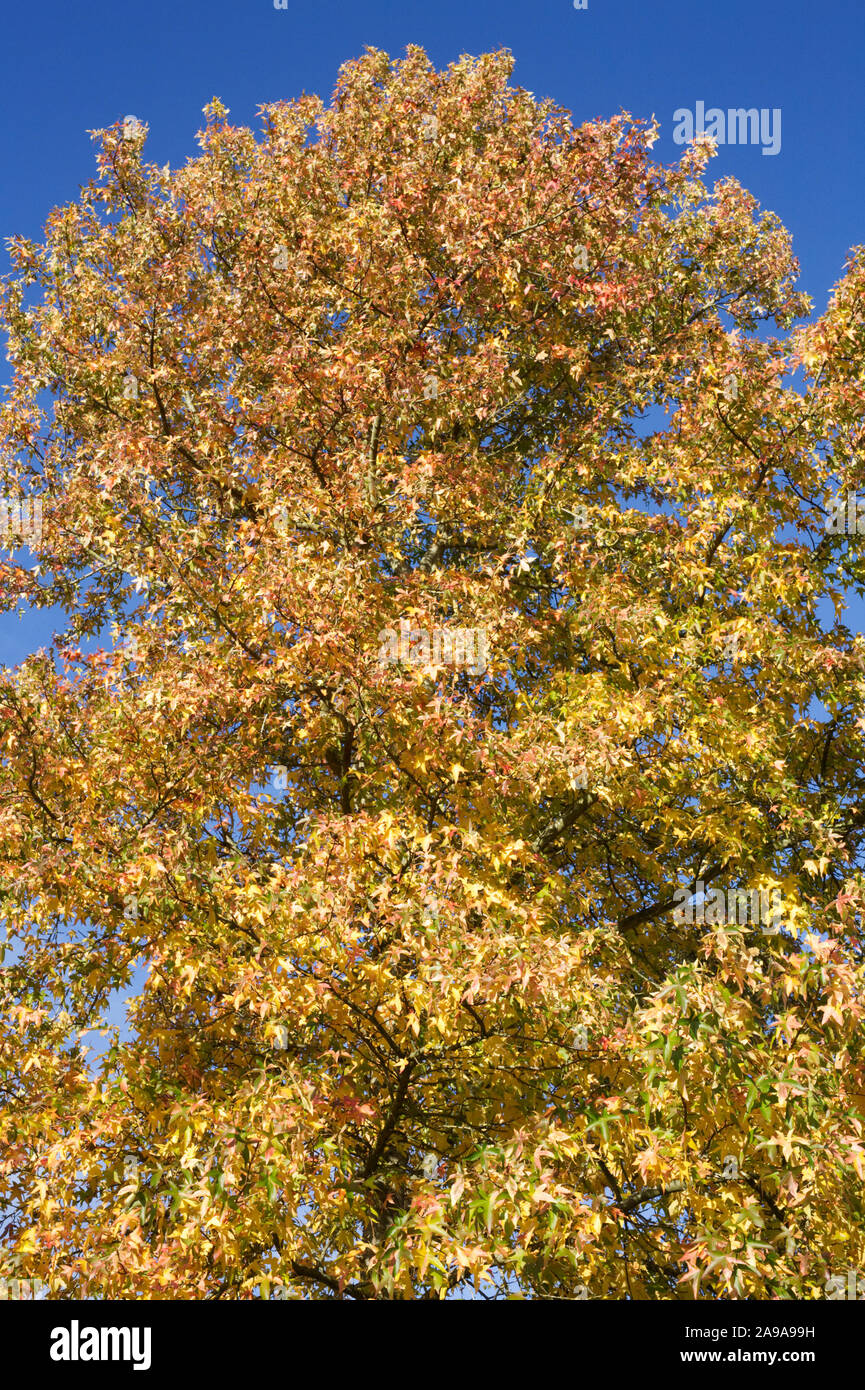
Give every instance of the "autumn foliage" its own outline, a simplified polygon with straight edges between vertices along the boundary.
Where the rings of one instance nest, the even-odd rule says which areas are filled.
[[[55,1297],[410,1299],[455,1296],[671,1299],[823,1299],[830,1279],[865,1268],[862,906],[864,642],[844,625],[844,591],[863,584],[864,537],[825,530],[831,498],[862,483],[865,252],[855,252],[823,318],[809,322],[788,234],[734,179],[705,182],[712,143],[698,139],[671,168],[652,161],[655,126],[624,115],[575,128],[566,111],[510,85],[507,55],[462,60],[440,73],[415,48],[399,63],[374,50],[344,67],[329,106],[312,95],[263,107],[258,137],[211,103],[197,156],[175,171],[145,162],[146,128],[98,131],[98,178],[47,222],[44,246],[16,238],[1,300],[13,377],[0,418],[3,494],[43,498],[43,532],[27,552],[8,542],[0,568],[2,609],[55,608],[56,642],[0,675],[0,876],[7,943],[1,976],[0,1274],[43,1279]],[[672,912],[677,889],[781,893],[781,930]],[[382,632],[482,631],[487,666],[382,658]],[[128,1024],[99,1033],[119,998],[128,1000]]]

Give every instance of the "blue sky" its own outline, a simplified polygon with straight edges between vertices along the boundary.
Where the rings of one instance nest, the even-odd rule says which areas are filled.
[[[732,173],[790,228],[802,268],[801,287],[813,297],[816,313],[823,309],[850,247],[865,240],[865,158],[861,131],[865,96],[865,8],[860,0],[730,0],[694,6],[669,0],[588,0],[588,9],[576,11],[572,0],[491,0],[336,4],[326,0],[275,9],[274,0],[142,0],[138,2],[42,0],[42,4],[7,6],[0,59],[0,238],[15,234],[38,237],[51,206],[72,200],[94,171],[93,147],[86,132],[132,114],[149,123],[147,157],[177,166],[195,153],[202,106],[218,95],[237,121],[255,124],[258,104],[308,91],[330,95],[339,65],[371,45],[400,56],[408,43],[420,43],[439,67],[461,55],[507,46],[517,59],[513,81],[570,109],[578,120],[610,116],[621,109],[662,122],[655,157],[671,161],[681,150],[673,141],[674,111],[695,106],[781,108],[781,151],[765,156],[759,144],[721,146],[709,176]],[[50,616],[0,615],[0,661],[10,665],[51,638]],[[2,246],[0,269],[8,268]]]
[[[44,0],[40,4],[7,6],[0,59],[0,231],[37,235],[52,204],[69,200],[94,170],[88,131],[134,113],[151,126],[146,153],[160,163],[179,164],[192,154],[202,106],[216,94],[231,108],[233,119],[253,123],[258,104],[307,91],[330,94],[339,65],[371,44],[399,56],[409,43],[420,43],[438,66],[467,53],[507,46],[517,59],[514,80],[539,95],[552,95],[581,119],[610,115],[622,108],[640,116],[658,115],[663,137],[653,153],[673,158],[673,110],[704,100],[707,106],[782,108],[783,136],[780,154],[763,157],[759,147],[723,147],[711,170],[735,173],[794,233],[803,267],[803,284],[821,308],[849,247],[862,239],[865,180],[862,128],[865,105],[865,11],[860,0],[739,0],[691,5],[673,0],[588,0],[588,10],[576,11],[571,0],[491,0],[336,4],[323,0],[276,10],[272,0],[141,0],[137,2]]]

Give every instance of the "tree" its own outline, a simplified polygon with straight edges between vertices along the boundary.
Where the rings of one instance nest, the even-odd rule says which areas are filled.
[[[824,317],[809,324],[788,234],[734,179],[703,183],[712,143],[701,137],[668,169],[650,159],[657,127],[624,115],[575,128],[566,111],[509,85],[510,58],[496,53],[437,72],[416,47],[399,63],[374,50],[343,68],[330,106],[311,96],[263,107],[260,139],[211,103],[198,157],[176,172],[146,164],[138,122],[98,133],[98,179],[48,220],[44,246],[16,238],[2,302],[14,373],[0,427],[5,494],[43,501],[34,568],[7,541],[2,606],[63,609],[55,643],[1,674],[0,860],[8,941],[3,987],[2,1273],[44,1279],[54,1296],[436,1298],[477,1290],[484,1297],[826,1298],[865,1263],[863,1244],[863,641],[844,624],[845,592],[863,585],[863,541],[831,504],[861,483],[864,253],[856,251]],[[129,1027],[86,1052],[118,991],[129,996]]]

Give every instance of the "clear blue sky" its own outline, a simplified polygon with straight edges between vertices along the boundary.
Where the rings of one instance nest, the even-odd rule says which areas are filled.
[[[93,147],[86,132],[132,114],[149,123],[147,157],[176,166],[198,151],[194,141],[204,103],[217,95],[230,107],[233,120],[255,124],[258,104],[308,91],[330,95],[339,65],[371,45],[400,56],[408,43],[420,43],[439,67],[460,56],[507,46],[517,59],[513,80],[539,96],[552,95],[580,120],[627,112],[660,118],[662,137],[652,153],[666,161],[680,153],[672,138],[676,108],[781,108],[781,152],[763,156],[760,146],[722,146],[709,171],[711,178],[732,172],[791,229],[802,268],[802,285],[821,312],[850,247],[865,240],[865,161],[862,130],[865,107],[865,0],[721,0],[697,5],[681,0],[588,0],[588,9],[576,11],[571,0],[453,0],[342,4],[289,0],[287,10],[275,10],[273,0],[77,0],[38,0],[6,6],[0,62],[0,235],[38,236],[51,206],[71,200],[94,172]],[[48,615],[0,617],[0,661],[10,665],[51,637]]]

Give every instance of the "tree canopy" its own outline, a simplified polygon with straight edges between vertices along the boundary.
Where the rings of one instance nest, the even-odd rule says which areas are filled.
[[[237,1298],[818,1298],[865,1263],[863,1243],[863,640],[845,624],[845,594],[863,586],[863,537],[826,521],[862,480],[865,250],[854,250],[825,314],[811,321],[787,230],[732,178],[706,183],[712,141],[699,137],[670,168],[652,160],[658,126],[625,114],[576,126],[566,110],[511,85],[507,53],[462,59],[441,72],[415,47],[400,62],[374,50],[343,66],[330,104],[310,95],[264,106],[257,136],[211,103],[197,156],[177,171],[145,162],[146,127],[132,118],[97,133],[98,177],[48,219],[43,244],[16,237],[0,304],[13,374],[0,417],[3,494],[42,501],[41,534],[0,561],[0,607],[58,612],[55,642],[0,675],[0,878],[7,944],[1,976],[0,1274],[43,1279],[54,1297]],[[128,1027],[105,1024],[116,999],[128,999]]]

